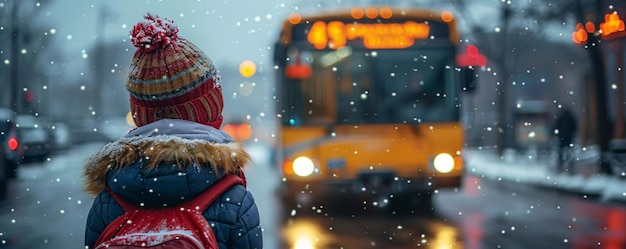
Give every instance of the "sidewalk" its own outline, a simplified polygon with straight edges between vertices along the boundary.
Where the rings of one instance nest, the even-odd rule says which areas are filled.
[[[495,180],[504,180],[530,184],[537,186],[576,193],[589,196],[597,196],[600,201],[607,202],[613,201],[626,202],[626,178],[620,179],[616,177],[598,173],[597,168],[596,152],[590,151],[585,151],[577,154],[575,170],[577,174],[554,173],[553,166],[548,159],[539,159],[532,156],[512,155],[516,153],[505,153],[506,156],[499,157],[494,149],[475,148],[466,148],[465,153],[467,164],[467,169],[470,174],[477,175]]]

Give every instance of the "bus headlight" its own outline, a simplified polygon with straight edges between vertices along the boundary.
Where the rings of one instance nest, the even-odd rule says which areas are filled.
[[[313,162],[310,158],[303,156],[302,156],[295,159],[292,164],[292,167],[295,174],[303,177],[311,175],[314,171],[315,167]]]
[[[454,159],[450,154],[446,153],[439,153],[434,159],[433,163],[434,167],[438,172],[443,173],[447,173],[451,172],[454,168],[454,163],[455,165]]]

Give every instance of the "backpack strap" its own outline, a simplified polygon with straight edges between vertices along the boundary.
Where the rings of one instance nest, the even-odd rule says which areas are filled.
[[[131,211],[140,209],[141,208],[137,206],[129,202],[128,202],[122,198],[110,189],[110,188],[107,184],[106,188],[107,192],[113,197],[126,213]]]
[[[190,209],[194,209],[202,211],[208,208],[209,205],[214,201],[222,194],[231,187],[235,185],[245,185],[245,180],[238,175],[240,174],[226,174],[223,178],[217,181],[214,185],[210,187],[200,194],[191,200],[183,203],[178,206],[184,207]]]
[[[107,240],[111,238],[120,231],[120,230],[127,221],[127,219],[120,219],[123,215],[113,220],[111,223],[105,225],[107,226],[105,228],[100,234],[95,244],[94,243],[94,248],[95,248],[102,243]],[[118,203],[127,214],[131,214],[130,213],[140,209],[140,208],[133,204],[123,199],[111,190],[107,184],[106,186],[106,190]]]

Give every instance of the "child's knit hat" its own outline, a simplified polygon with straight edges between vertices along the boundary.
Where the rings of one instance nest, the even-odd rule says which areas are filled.
[[[148,13],[143,21],[136,24],[131,32],[131,41],[137,49],[133,56],[127,81],[126,87],[130,93],[130,108],[136,126],[142,126],[158,120],[167,118],[188,120],[211,126],[219,129],[222,123],[223,98],[220,77],[212,61],[192,43],[177,34],[179,30],[173,21]]]

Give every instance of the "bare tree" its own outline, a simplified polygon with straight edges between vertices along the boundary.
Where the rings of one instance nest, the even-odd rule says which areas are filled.
[[[597,119],[597,143],[599,144],[601,152],[605,152],[609,150],[609,144],[611,137],[611,132],[608,111],[608,104],[606,96],[607,89],[607,85],[605,73],[605,63],[599,45],[599,36],[591,35],[584,46],[587,52],[592,66],[591,71],[593,82],[595,85],[595,99],[598,100],[596,111]],[[574,4],[574,16],[579,22],[584,23],[585,18],[584,17],[582,0],[576,0]],[[608,163],[604,158],[601,162],[602,170],[608,173]],[[593,6],[596,10],[596,14],[600,12],[600,7],[601,1],[594,1]]]
[[[526,53],[533,41],[541,37],[544,23],[535,21],[527,12],[526,5],[515,5],[510,1],[499,1],[497,8],[500,16],[496,20],[496,28],[492,31],[484,29],[485,19],[479,19],[474,15],[472,6],[478,3],[474,0],[451,0],[450,2],[469,29],[466,36],[470,42],[476,44],[479,48],[490,60],[490,64],[498,70],[495,93],[497,97],[496,102],[496,120],[495,124],[497,136],[496,146],[499,154],[503,153],[505,148],[515,147],[514,131],[515,127],[512,114],[513,107],[511,87],[515,74],[518,69],[518,63],[521,56]]]
[[[8,71],[5,75],[9,75],[6,83],[11,91],[6,91],[3,99],[9,99],[9,105],[16,113],[21,113],[23,105],[23,88],[29,88],[33,81],[40,81],[44,72],[44,67],[42,64],[44,54],[51,39],[48,32],[49,28],[44,27],[42,23],[37,20],[38,14],[50,2],[46,1],[9,1],[8,4],[3,3],[0,6],[0,26],[10,27],[8,32],[0,32],[3,41],[9,41],[6,43],[0,43],[0,50],[9,51],[9,57],[6,63],[7,67],[2,69]]]

